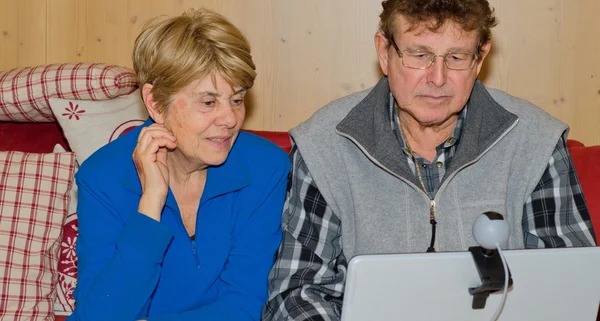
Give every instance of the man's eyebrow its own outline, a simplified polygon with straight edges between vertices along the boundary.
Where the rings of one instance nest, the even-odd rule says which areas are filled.
[[[432,52],[433,50],[434,49],[428,46],[422,45],[409,45],[408,44],[407,49],[412,50],[419,50],[423,51]]]
[[[429,52],[433,53],[433,48],[423,45],[409,45],[408,44],[407,49],[412,50],[417,50]],[[459,47],[452,47],[447,49],[446,53],[468,52],[472,52],[472,49],[470,49]]]

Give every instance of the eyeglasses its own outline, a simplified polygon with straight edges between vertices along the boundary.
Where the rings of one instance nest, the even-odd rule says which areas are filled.
[[[443,55],[436,55],[430,52],[418,50],[400,50],[395,42],[395,40],[391,37],[391,42],[402,61],[403,66],[413,69],[426,69],[432,66],[436,57],[442,57],[446,67],[451,70],[465,70],[472,69],[479,58],[479,55],[471,52],[450,52]]]

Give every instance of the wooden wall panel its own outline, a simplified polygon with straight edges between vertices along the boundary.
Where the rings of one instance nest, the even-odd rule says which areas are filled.
[[[274,102],[281,122],[273,124],[276,129],[285,129],[295,126],[298,122],[307,118],[317,109],[332,100],[348,94],[374,85],[379,77],[379,71],[373,67],[376,63],[373,39],[377,21],[376,16],[377,6],[365,6],[363,1],[320,1],[288,2],[277,10],[275,48],[276,56],[275,65],[277,71],[274,82]],[[335,17],[336,24],[328,23],[331,17]]]
[[[18,21],[17,17],[18,9],[18,0],[4,0],[0,2],[0,70],[16,68],[18,64],[18,36],[17,32],[18,28]]]
[[[49,43],[47,51],[47,59],[48,63],[58,63],[88,61],[88,54],[89,50],[88,45],[89,22],[88,18],[89,16],[87,0],[52,0],[52,4],[47,7],[48,13],[47,19],[48,23],[48,35]]]
[[[31,0],[2,0],[0,3],[0,65],[1,69],[6,69],[43,64],[46,62],[46,5],[45,1]]]
[[[562,70],[565,76],[561,82],[564,87],[572,90],[570,97],[561,107],[569,117],[558,116],[566,122],[571,125],[571,137],[580,138],[587,143],[600,144],[600,19],[600,1],[583,1],[573,0],[567,2],[572,9],[563,17],[569,33],[565,36],[568,41],[565,46],[569,50],[563,59],[570,61],[567,69]]]
[[[373,41],[381,6],[380,1],[364,0],[262,0],[250,1],[228,0],[1,0],[0,5],[0,69],[57,62],[78,61],[104,62],[131,66],[131,52],[134,40],[147,20],[158,15],[177,15],[189,8],[204,6],[221,12],[245,33],[251,42],[258,75],[255,85],[249,95],[249,109],[246,128],[287,130],[307,118],[323,105],[334,99],[374,85],[381,75],[377,62]],[[556,117],[571,125],[571,136],[588,144],[600,144],[600,27],[600,1],[594,0],[490,0],[501,23],[493,31],[493,51],[486,62],[482,75],[485,84],[524,98],[538,105]]]
[[[18,43],[17,58],[18,62],[17,67],[22,67],[34,65],[44,64],[46,60],[47,37],[46,30],[46,2],[37,0],[20,0],[18,3],[17,22],[18,30]]]
[[[493,32],[493,54],[487,62],[485,83],[489,86],[501,89],[532,102],[571,126],[570,137],[582,140],[588,144],[600,144],[600,78],[600,58],[598,54],[600,47],[600,24],[598,20],[600,13],[600,5],[598,1],[565,0],[544,0],[510,1],[495,0],[490,2],[496,7],[500,23]]]
[[[88,19],[88,25],[89,29],[87,43],[89,48],[87,61],[108,62],[121,65],[131,65],[131,60],[130,56],[132,45],[132,22],[129,13],[129,1],[117,0],[103,0],[101,1],[87,1]]]

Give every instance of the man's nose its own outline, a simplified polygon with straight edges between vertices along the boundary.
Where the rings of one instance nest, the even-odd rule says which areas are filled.
[[[441,87],[446,83],[447,79],[447,74],[448,70],[445,65],[445,57],[442,55],[436,55],[433,59],[433,64],[428,70],[427,80],[433,84],[437,87]]]

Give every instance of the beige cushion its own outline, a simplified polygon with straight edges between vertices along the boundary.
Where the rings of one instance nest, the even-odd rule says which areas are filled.
[[[72,151],[76,152],[76,157],[80,165],[88,157],[98,149],[133,128],[140,125],[147,119],[148,115],[140,96],[138,89],[131,94],[108,100],[98,101],[75,100],[50,98],[50,106],[64,132],[66,138]]]

